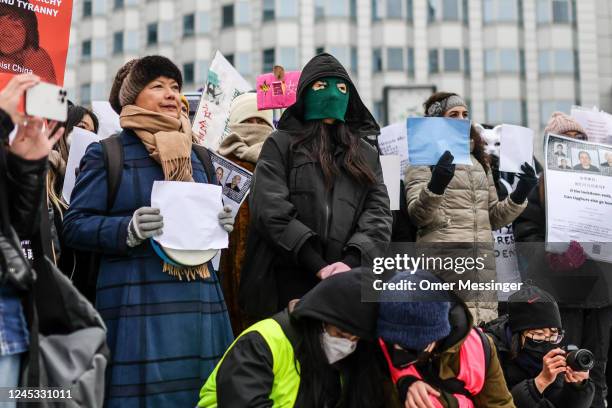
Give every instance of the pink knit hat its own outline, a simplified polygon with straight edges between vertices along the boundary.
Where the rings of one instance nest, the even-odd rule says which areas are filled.
[[[586,133],[582,126],[571,117],[561,112],[554,112],[551,117],[546,128],[545,129],[545,133],[552,133],[560,135],[564,135],[568,132],[573,131],[586,135]]]

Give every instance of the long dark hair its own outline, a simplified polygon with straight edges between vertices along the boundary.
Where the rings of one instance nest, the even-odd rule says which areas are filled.
[[[473,148],[471,152],[479,163],[483,166],[484,170],[488,173],[490,166],[490,157],[485,151],[485,143],[481,136],[479,131],[472,125],[470,131],[470,138],[473,142]],[[452,96],[459,96],[459,94],[447,92],[436,92],[427,99],[423,105],[425,114],[427,115],[428,110],[434,103],[442,101]]]
[[[372,170],[368,165],[360,146],[361,142],[360,137],[352,133],[347,125],[343,122],[337,122],[333,125],[329,125],[325,124],[321,121],[309,121],[304,133],[299,136],[291,145],[291,150],[295,151],[299,146],[303,146],[308,150],[310,157],[320,163],[323,174],[326,187],[329,189],[333,186],[334,179],[340,171],[334,159],[334,140],[337,145],[347,148],[343,158],[342,166],[354,180],[364,184],[371,185],[376,182],[376,178]]]
[[[383,407],[385,398],[383,390],[383,383],[385,379],[381,365],[377,359],[376,344],[363,341],[359,341],[357,348],[353,353],[337,363],[335,368],[329,364],[321,344],[320,336],[323,330],[323,325],[321,321],[309,318],[292,319],[292,324],[299,334],[300,340],[295,350],[296,366],[298,361],[300,366],[300,389],[296,406],[313,407],[338,406],[356,408],[374,408]],[[343,377],[340,384],[338,368]]]
[[[37,17],[34,11],[28,10],[25,6],[24,8],[2,4],[0,7],[0,17],[8,16],[12,19],[20,21],[24,27],[25,34],[26,36],[24,48],[31,48],[35,50],[39,50],[39,34]],[[24,3],[29,4],[28,0],[25,0]]]

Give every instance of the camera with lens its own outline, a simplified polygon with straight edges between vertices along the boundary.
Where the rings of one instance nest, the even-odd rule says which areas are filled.
[[[572,370],[577,371],[588,371],[592,369],[594,365],[595,361],[594,356],[592,352],[586,349],[580,349],[574,345],[566,345],[563,349],[566,353],[566,363]]]

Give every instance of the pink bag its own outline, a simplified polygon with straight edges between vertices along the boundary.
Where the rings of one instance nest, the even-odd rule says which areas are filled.
[[[275,65],[273,73],[264,74],[257,76],[257,102],[258,110],[275,109],[280,109],[288,107],[295,103],[298,84],[301,73],[300,71],[291,71],[285,72],[283,68]]]

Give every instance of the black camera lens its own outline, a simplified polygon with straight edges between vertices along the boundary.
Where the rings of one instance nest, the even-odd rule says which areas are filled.
[[[579,349],[575,346],[568,346],[566,349],[567,353],[566,356],[566,363],[572,370],[577,371],[588,371],[593,368],[594,364],[594,356],[592,352],[586,349]]]

